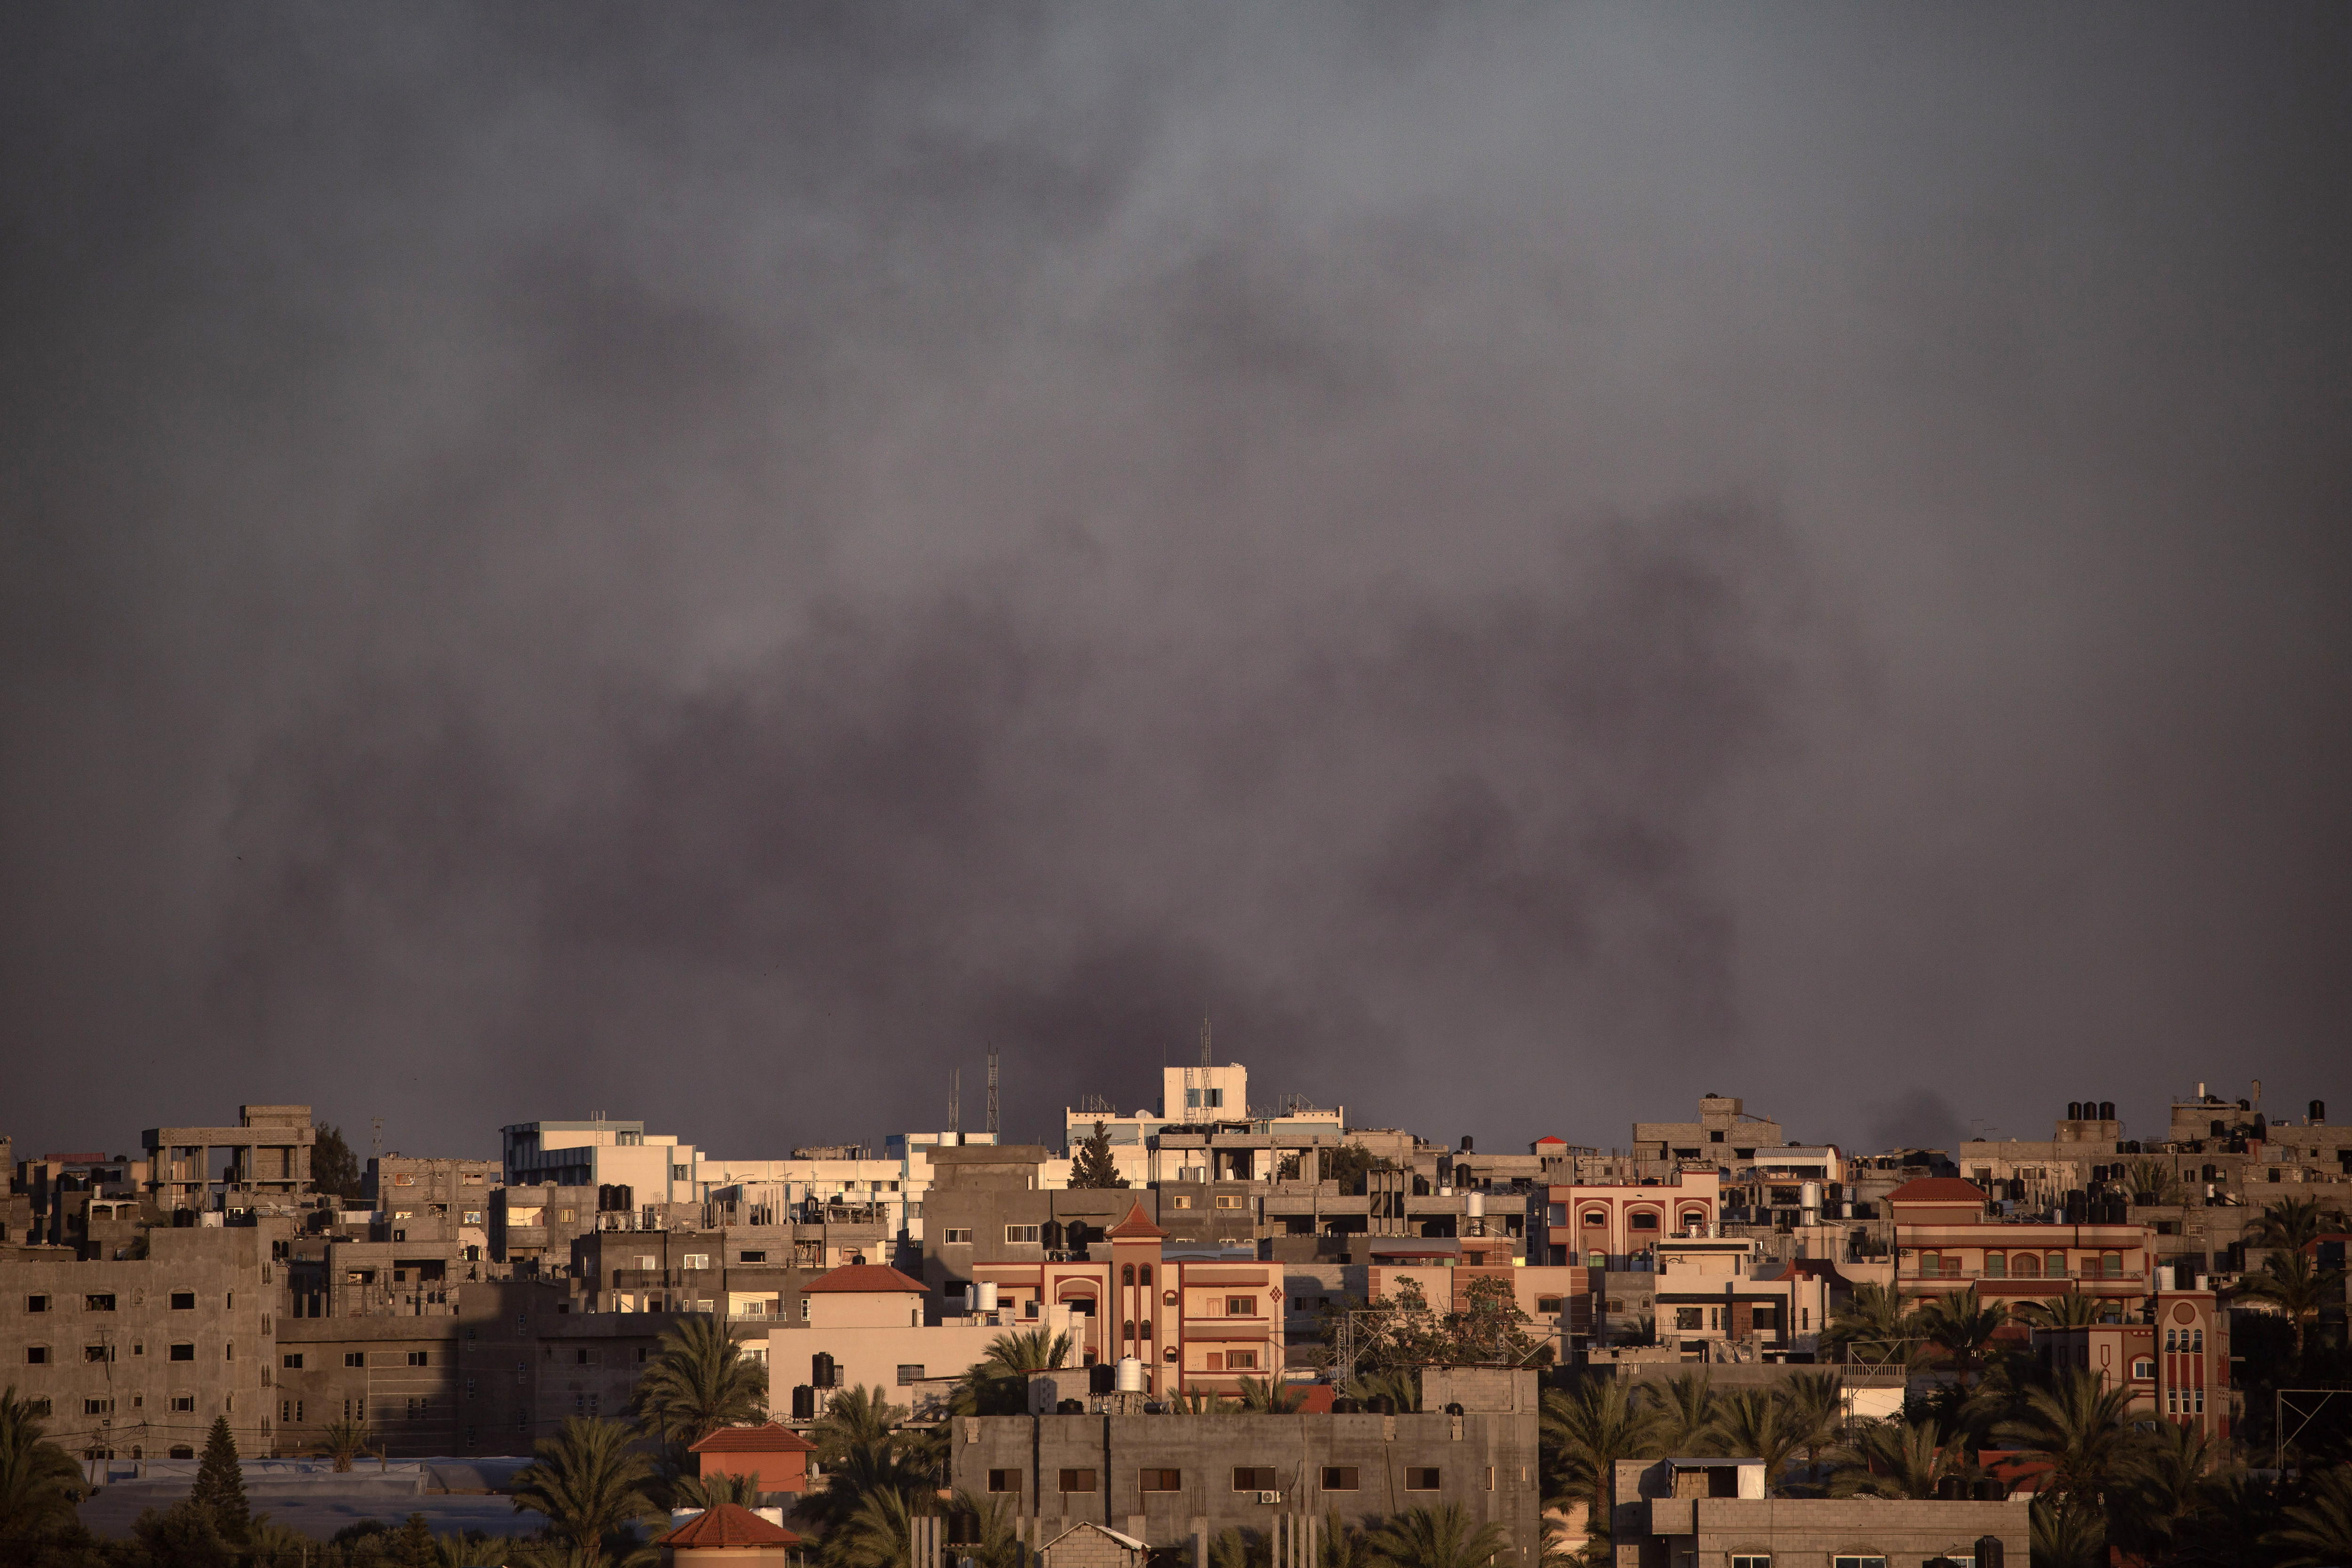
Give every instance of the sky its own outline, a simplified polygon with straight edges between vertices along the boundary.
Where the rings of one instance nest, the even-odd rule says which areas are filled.
[[[1355,1121],[1507,1150],[1547,1133],[1606,1147],[1714,1092],[1851,1148],[2046,1135],[2069,1099],[2114,1100],[2135,1134],[2201,1080],[2284,1117],[2321,1097],[2352,1118],[2352,563],[2351,16],[2339,6],[865,5],[9,7],[0,27],[0,1120],[19,1152],[134,1148],[144,1127],[233,1122],[241,1102],[290,1102],[410,1154],[491,1153],[503,1123],[613,1114],[738,1158],[942,1126],[954,1069],[976,1130],[985,1053],[1003,1053],[1005,1135],[1050,1138],[1082,1095],[1139,1109],[1199,1047]]]

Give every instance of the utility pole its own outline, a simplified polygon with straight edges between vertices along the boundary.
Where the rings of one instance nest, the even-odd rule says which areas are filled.
[[[986,1130],[992,1137],[1000,1132],[1000,1053],[992,1046],[987,1054],[987,1087]]]
[[[951,1069],[951,1082],[950,1094],[948,1105],[948,1130],[953,1142],[960,1142],[960,1068]]]

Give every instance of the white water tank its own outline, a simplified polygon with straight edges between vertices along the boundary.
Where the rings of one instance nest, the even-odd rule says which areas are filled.
[[[981,1312],[995,1311],[998,1308],[998,1284],[993,1281],[980,1281],[975,1286],[975,1310]]]
[[[1473,1218],[1483,1218],[1486,1213],[1485,1194],[1481,1191],[1471,1191],[1465,1194],[1465,1212],[1466,1216]]]
[[[1123,1394],[1140,1394],[1146,1391],[1146,1367],[1142,1360],[1133,1357],[1124,1357],[1116,1363],[1116,1390]]]
[[[1808,1181],[1801,1184],[1800,1189],[1801,1217],[1803,1224],[1810,1226],[1820,1224],[1823,1190],[1819,1181]]]

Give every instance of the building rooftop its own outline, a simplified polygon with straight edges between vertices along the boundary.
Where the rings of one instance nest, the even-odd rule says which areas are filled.
[[[801,1436],[774,1422],[761,1425],[723,1427],[690,1446],[689,1452],[753,1452],[767,1453],[813,1450],[814,1446]]]
[[[662,1546],[688,1549],[800,1544],[801,1538],[779,1525],[769,1522],[749,1510],[734,1503],[722,1503],[702,1512],[661,1539]]]
[[[893,1268],[871,1264],[853,1264],[836,1268],[803,1286],[803,1293],[837,1292],[872,1293],[889,1292],[928,1294],[927,1287]]]
[[[1980,1207],[1989,1201],[1989,1194],[1970,1182],[1959,1178],[1931,1177],[1914,1179],[1895,1189],[1887,1197],[1888,1203],[1968,1204]]]

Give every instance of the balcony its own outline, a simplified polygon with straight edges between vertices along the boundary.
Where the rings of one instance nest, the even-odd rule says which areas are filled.
[[[1909,1268],[1898,1268],[1897,1283],[1936,1285],[1948,1283],[1958,1285],[1983,1283],[2030,1286],[2053,1282],[2123,1286],[2142,1284],[2147,1277],[2144,1271],[2109,1273],[2100,1269],[2047,1272],[2039,1275],[1990,1274],[1978,1270],[1943,1270],[1931,1274],[1918,1272]]]

